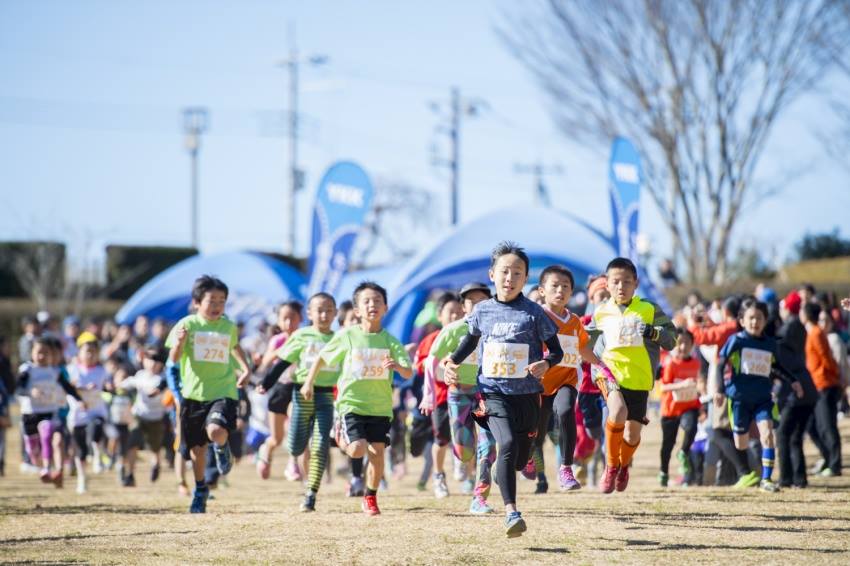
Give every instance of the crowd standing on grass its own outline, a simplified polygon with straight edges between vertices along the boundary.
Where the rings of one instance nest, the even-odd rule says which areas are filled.
[[[424,458],[424,468],[416,486],[451,505],[452,481],[468,499],[470,515],[495,514],[490,490],[497,485],[504,510],[504,533],[519,537],[528,527],[518,505],[517,476],[535,483],[534,495],[543,496],[550,490],[543,450],[547,438],[553,443],[558,490],[568,493],[594,486],[603,494],[626,491],[644,427],[659,427],[662,435],[657,482],[664,489],[710,485],[775,493],[783,488],[804,489],[812,475],[828,478],[842,475],[839,420],[849,413],[850,371],[847,348],[850,298],[841,301],[806,284],[782,297],[762,284],[750,295],[705,299],[692,291],[683,306],[671,314],[639,294],[638,270],[628,258],[613,258],[604,272],[579,283],[565,266],[549,265],[530,283],[530,260],[520,246],[504,241],[493,250],[488,282],[470,281],[459,289],[434,292],[431,318],[406,346],[382,326],[389,307],[386,290],[372,282],[362,282],[347,301],[322,293],[279,305],[268,323],[247,334],[243,324],[226,316],[228,285],[213,276],[199,276],[191,290],[191,312],[175,323],[139,316],[132,325],[69,316],[61,322],[44,311],[23,320],[17,348],[18,368],[11,366],[11,341],[0,336],[0,476],[6,472],[8,434],[21,435],[21,470],[58,489],[73,475],[79,495],[88,492],[90,475],[113,474],[121,487],[136,487],[137,460],[146,453],[152,484],[170,469],[180,496],[191,496],[189,511],[204,514],[212,492],[242,457],[250,457],[260,479],[271,478],[278,449],[289,459],[278,467],[286,480],[305,484],[300,511],[316,511],[321,485],[343,474],[347,496],[362,498],[361,509],[369,516],[381,515],[377,495],[407,473],[407,458]],[[808,437],[817,449],[819,460],[807,464],[802,446]],[[584,286],[584,305],[572,300],[578,286]],[[13,429],[11,402],[20,406]]]

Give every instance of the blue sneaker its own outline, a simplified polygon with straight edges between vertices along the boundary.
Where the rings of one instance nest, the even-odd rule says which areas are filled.
[[[469,509],[469,513],[476,515],[483,515],[493,513],[494,511],[492,507],[490,507],[484,498],[480,496],[475,496],[472,500]]]
[[[232,456],[228,441],[222,446],[214,444],[213,450],[215,458],[216,466],[220,474],[224,475],[228,474],[232,467]]]
[[[508,514],[505,519],[506,535],[509,538],[513,538],[521,536],[527,529],[526,523],[522,518],[520,512],[516,511]]]
[[[204,488],[200,489],[196,488],[193,493],[193,498],[190,507],[190,513],[194,514],[197,513],[205,513],[207,500],[210,495],[209,488]]]

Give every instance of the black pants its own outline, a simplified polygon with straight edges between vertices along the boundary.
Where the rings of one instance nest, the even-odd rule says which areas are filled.
[[[554,412],[556,426],[559,433],[559,446],[563,465],[572,466],[576,442],[576,429],[575,408],[578,394],[576,389],[571,386],[563,386],[554,395],[542,397],[537,433],[536,446],[542,448],[548,429],[550,418]]]
[[[715,428],[712,432],[712,442],[718,449],[723,457],[724,463],[728,462],[733,466],[738,477],[750,473],[751,469],[745,451],[740,451],[735,447],[732,430]],[[735,481],[724,472],[722,478],[718,475],[715,482],[716,485],[726,485]]]
[[[486,424],[496,440],[498,448],[498,456],[496,462],[496,474],[504,505],[516,503],[516,472],[524,467],[528,460],[539,420],[540,394],[510,395],[487,393],[485,397],[486,413]]]
[[[819,391],[819,397],[814,409],[814,415],[818,433],[823,444],[822,453],[826,462],[826,468],[830,468],[835,475],[841,474],[841,441],[837,423],[838,404],[841,398],[841,389],[838,385]]]
[[[666,474],[669,474],[669,464],[674,446],[675,446],[679,428],[683,428],[684,434],[681,449],[690,459],[690,450],[697,432],[698,411],[694,409],[686,412],[678,417],[661,417],[661,424],[663,439],[660,454],[660,471]],[[694,479],[687,476],[686,481],[690,482]]]
[[[780,416],[780,423],[776,430],[780,478],[780,483],[785,486],[793,485],[804,488],[807,484],[807,473],[803,445],[804,437],[808,424],[812,420],[813,406],[807,406],[785,405],[782,410]]]

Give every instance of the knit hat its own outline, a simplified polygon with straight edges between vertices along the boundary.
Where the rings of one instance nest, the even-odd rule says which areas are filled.
[[[601,276],[596,278],[588,285],[587,292],[588,297],[592,300],[593,296],[599,291],[602,290],[607,289],[607,277]]]
[[[795,315],[799,314],[801,307],[802,300],[799,294],[796,290],[791,290],[786,296],[783,301],[785,309],[786,309],[791,313]]]

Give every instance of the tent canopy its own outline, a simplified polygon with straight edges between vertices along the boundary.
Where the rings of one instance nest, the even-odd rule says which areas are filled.
[[[173,323],[187,314],[191,301],[191,290],[195,279],[204,274],[216,276],[225,282],[229,289],[227,313],[232,319],[248,322],[259,317],[266,318],[274,305],[283,301],[302,298],[305,276],[285,263],[260,253],[248,252],[229,252],[211,255],[200,255],[189,258],[164,271],[152,279],[134,294],[115,316],[119,323],[131,323],[137,316],[161,317]]]

